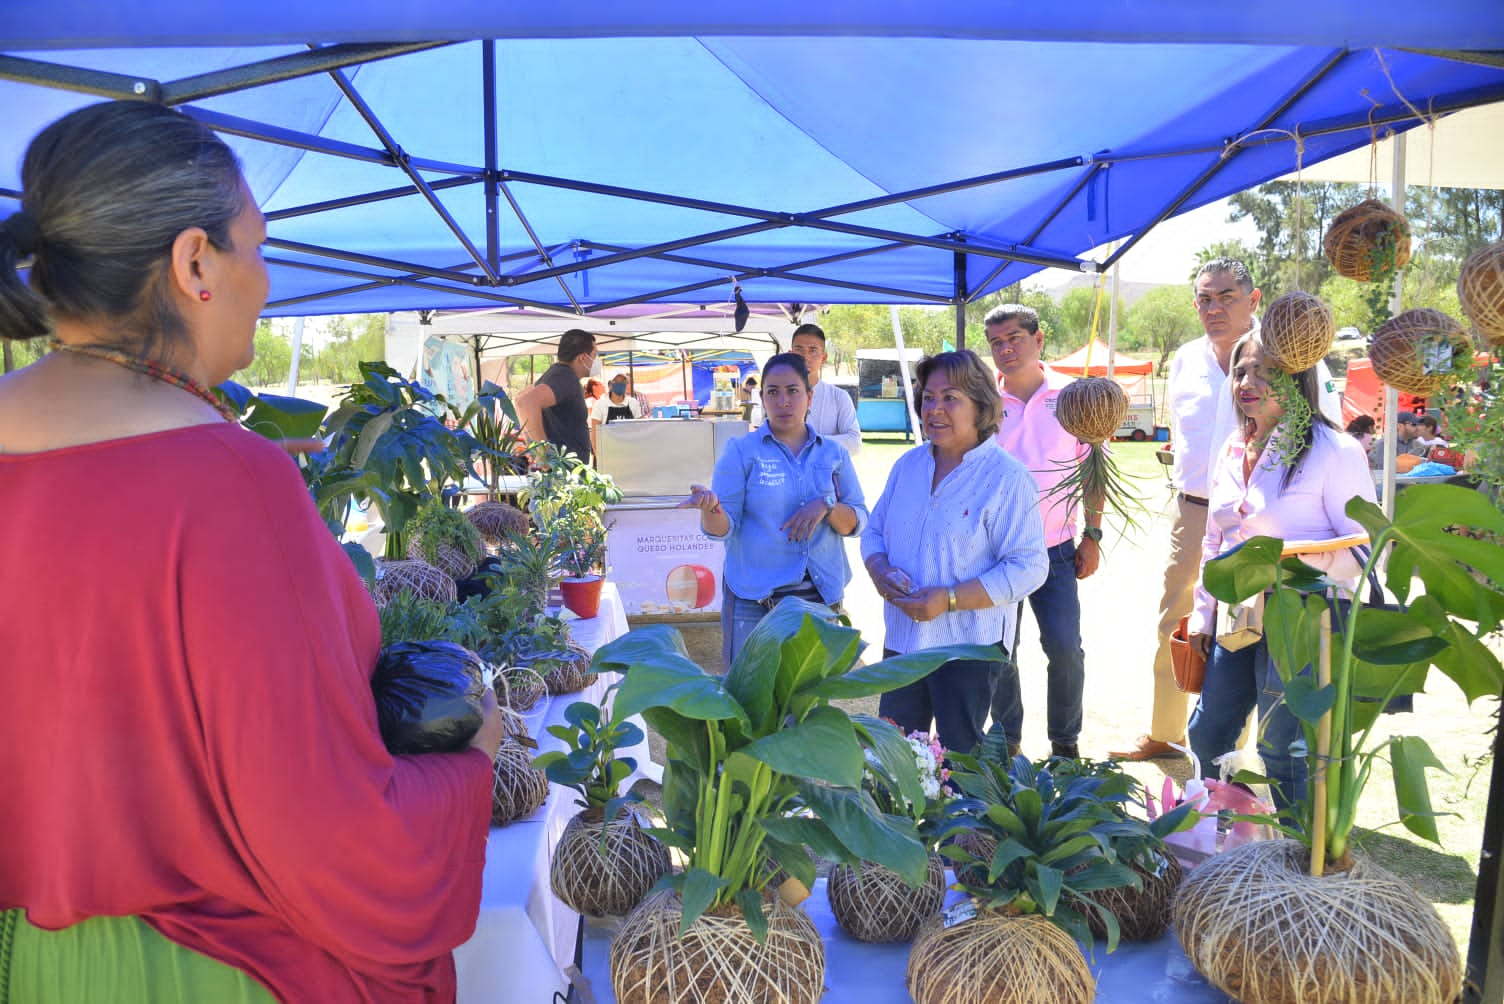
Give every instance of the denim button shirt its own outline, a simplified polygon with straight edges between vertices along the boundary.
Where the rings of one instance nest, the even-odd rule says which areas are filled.
[[[858,520],[851,536],[859,536],[867,526],[868,514],[863,493],[847,451],[837,442],[809,431],[809,439],[796,457],[765,425],[728,443],[715,468],[711,486],[731,523],[725,540],[725,583],[737,596],[750,600],[765,600],[775,589],[797,585],[807,574],[827,604],[840,602],[851,574],[842,537],[823,521],[807,541],[793,542],[780,527],[802,505],[830,494],[853,509]]]

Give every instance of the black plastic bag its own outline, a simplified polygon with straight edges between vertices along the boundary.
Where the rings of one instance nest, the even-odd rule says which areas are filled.
[[[394,754],[453,752],[464,749],[480,728],[483,719],[482,700],[486,683],[486,667],[478,656],[459,645],[445,641],[400,642],[383,649],[371,679],[381,735],[388,750]]]
[[[503,571],[502,562],[496,556],[488,555],[481,558],[476,570],[471,576],[456,580],[457,592],[457,600],[462,601],[473,596],[488,596],[493,590],[493,577]]]

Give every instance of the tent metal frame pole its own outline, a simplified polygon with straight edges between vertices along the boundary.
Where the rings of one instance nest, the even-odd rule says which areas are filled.
[[[1171,216],[1222,171],[1227,164],[1244,149],[1236,138],[1228,140],[1226,147],[1213,165],[1203,171],[1146,225],[1103,261],[1102,269],[1109,268],[1141,240],[1143,236]],[[1259,121],[1252,133],[1268,128],[1349,56],[1348,49],[1331,51],[1302,82],[1279,100]]]
[[[1023,242],[1030,246],[1073,200],[1097,173],[1109,166],[1106,162],[1094,160],[1089,167],[1072,186],[1069,191],[1035,227]],[[982,291],[990,288],[992,284],[1011,263],[1005,261],[997,265],[975,288]]]
[[[955,287],[955,296],[954,300],[956,345],[958,349],[966,349],[966,307],[969,295],[966,287],[967,261],[965,253],[958,251],[954,253],[953,272]]]
[[[499,143],[496,121],[496,52],[494,40],[486,40],[482,46],[483,118],[482,126],[485,162],[484,199],[486,247],[486,259],[494,273],[500,273],[499,247],[500,243],[497,192],[498,185]]]
[[[193,106],[185,106],[179,110],[217,132],[295,149],[390,167],[400,166],[392,151],[331,139],[300,131]],[[484,176],[484,169],[474,165],[459,164],[413,156],[399,149],[402,165],[413,170],[446,174],[481,180]]]
[[[405,173],[436,215],[475,262],[487,279],[494,284],[497,280],[497,273],[492,269],[484,256],[416,169],[412,167],[402,149],[342,71],[334,70],[327,74],[345,96],[346,100],[372,131],[398,167]]]
[[[265,211],[265,217],[269,222],[300,217],[326,211],[360,207],[394,199],[407,197],[419,194],[411,185],[387,189],[276,210]],[[434,192],[483,183],[487,180],[482,177],[457,176],[428,183]]]
[[[436,287],[415,275],[378,276],[371,273],[319,262],[305,262],[275,258],[266,258],[267,264],[276,266],[343,276],[367,281],[358,286],[271,301],[267,306],[275,308],[337,297],[389,286],[397,286],[427,290],[438,289],[446,293],[454,293],[502,306],[557,311],[556,305],[521,297],[494,292],[485,288],[473,286]]]
[[[350,67],[455,44],[449,41],[393,44],[335,44],[316,47],[309,51],[289,54],[166,82],[161,85],[160,103],[174,105]]]

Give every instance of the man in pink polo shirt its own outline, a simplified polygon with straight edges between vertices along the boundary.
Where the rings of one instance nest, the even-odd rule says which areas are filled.
[[[1078,739],[1083,719],[1084,662],[1077,581],[1094,573],[1100,561],[1101,500],[1087,500],[1085,525],[1078,545],[1076,538],[1078,507],[1049,494],[1086,454],[1086,447],[1062,428],[1055,416],[1056,397],[1071,379],[1046,368],[1040,359],[1044,339],[1035,309],[1011,303],[992,309],[984,319],[985,334],[997,369],[1005,413],[996,441],[1031,471],[1037,483],[1049,562],[1048,580],[1027,599],[1040,631],[1041,645],[1047,659],[1047,732],[1053,756],[1078,758]],[[992,698],[992,719],[1002,725],[1012,752],[1021,741],[1024,714],[1016,658],[1018,637],[1011,638],[1001,640],[1014,659],[1007,663]]]

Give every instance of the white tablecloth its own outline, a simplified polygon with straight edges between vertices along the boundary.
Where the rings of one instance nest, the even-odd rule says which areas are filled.
[[[1152,943],[1123,943],[1110,955],[1100,943],[1087,960],[1098,982],[1095,1004],[1232,1004],[1232,1000],[1211,986],[1192,966],[1172,934]],[[840,929],[829,909],[823,877],[802,906],[818,928],[826,947],[826,990],[820,1004],[900,1004],[911,1000],[905,986],[909,944],[877,945],[856,941]],[[609,943],[620,923],[619,919],[586,921],[581,969],[597,1004],[615,1004],[608,966]],[[528,1002],[547,999],[518,996],[509,1000]],[[574,1000],[590,999],[578,994]]]
[[[562,972],[575,955],[579,916],[553,896],[549,882],[550,856],[570,818],[578,811],[573,791],[554,785],[545,805],[529,816],[490,830],[479,917],[474,935],[454,952],[458,981],[458,1004],[549,1004],[555,991],[566,992],[568,983]],[[538,741],[540,752],[563,747],[563,742],[547,733],[547,726],[563,723],[567,705],[581,699],[599,703],[616,675],[608,674],[579,693],[544,699],[525,716],[531,735]],[[571,621],[574,639],[590,652],[627,631],[627,622],[616,585],[604,584],[600,614],[596,618]],[[638,760],[640,775],[657,778],[645,743],[623,753]]]

